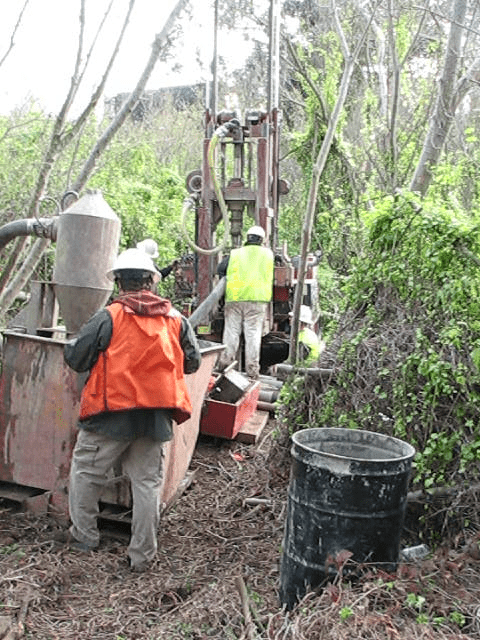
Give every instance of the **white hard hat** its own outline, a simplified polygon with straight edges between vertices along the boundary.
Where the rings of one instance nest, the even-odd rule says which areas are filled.
[[[263,228],[259,226],[252,226],[247,232],[247,236],[252,235],[254,235],[262,238],[263,240],[265,237],[265,232]]]
[[[135,248],[130,248],[118,255],[112,267],[106,274],[109,279],[114,280],[115,273],[118,271],[127,270],[138,270],[152,273],[154,276],[158,273],[151,258],[142,250]]]
[[[136,248],[145,252],[150,258],[154,259],[158,258],[159,254],[158,249],[158,244],[152,239],[148,238],[136,244]]]
[[[300,316],[299,318],[300,322],[303,322],[307,324],[312,324],[313,322],[312,311],[310,307],[306,305],[301,305],[300,308]]]
[[[299,318],[300,322],[302,322],[308,324],[313,324],[313,320],[312,311],[310,307],[306,305],[301,305],[300,308],[300,314]],[[290,312],[289,315],[293,317],[293,312]]]

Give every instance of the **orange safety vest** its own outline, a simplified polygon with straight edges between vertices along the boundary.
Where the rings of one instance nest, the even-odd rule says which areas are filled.
[[[113,303],[107,308],[112,317],[113,327],[110,344],[105,351],[101,352],[82,391],[80,407],[80,421],[100,413],[142,408],[173,409],[173,419],[179,424],[189,419],[192,411],[192,406],[185,382],[183,370],[184,354],[180,344],[181,316],[173,309],[168,315],[148,316],[137,315],[119,303]]]

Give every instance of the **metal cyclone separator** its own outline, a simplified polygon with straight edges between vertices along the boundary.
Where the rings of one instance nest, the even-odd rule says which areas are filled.
[[[90,191],[59,215],[37,225],[27,226],[20,221],[13,228],[23,235],[28,235],[31,226],[37,236],[48,228],[52,230],[47,237],[56,242],[55,261],[53,282],[30,282],[30,301],[9,324],[3,335],[2,375],[0,382],[0,496],[22,503],[26,509],[36,512],[53,511],[60,514],[68,514],[68,480],[71,456],[76,437],[80,392],[83,380],[63,362],[63,349],[67,336],[75,333],[90,316],[107,302],[113,286],[103,275],[117,255],[120,235],[120,220],[103,198],[99,191]]]
[[[55,262],[53,274],[53,285],[62,318],[68,334],[76,334],[81,327],[95,312],[106,304],[113,288],[112,282],[107,278],[106,273],[113,263],[118,252],[121,227],[120,220],[104,199],[100,191],[89,191],[87,194],[67,209],[58,217]]]
[[[338,569],[335,559],[340,552],[347,550],[352,553],[351,560],[357,563],[374,563],[389,571],[395,570],[399,556],[401,535],[407,502],[408,483],[415,450],[411,445],[393,437],[360,429],[314,428],[296,432],[292,437],[292,463],[288,497],[280,580],[280,602],[289,611],[309,590],[321,587],[337,575]]]

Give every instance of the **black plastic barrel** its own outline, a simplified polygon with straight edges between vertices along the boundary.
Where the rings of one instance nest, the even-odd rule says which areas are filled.
[[[352,552],[352,561],[380,564],[385,570],[393,571],[398,561],[401,534],[406,508],[409,476],[415,451],[412,446],[396,438],[364,430],[333,428],[318,428],[299,431],[292,436],[292,461],[281,567],[280,602],[289,610],[305,595],[307,589],[320,587],[338,572],[333,560],[343,549]]]

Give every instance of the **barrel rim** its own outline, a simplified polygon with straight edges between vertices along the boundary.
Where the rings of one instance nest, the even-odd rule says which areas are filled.
[[[319,427],[317,428],[308,428],[295,432],[291,437],[293,443],[298,446],[312,453],[339,460],[346,460],[358,462],[369,462],[378,463],[407,461],[413,459],[416,452],[415,448],[410,444],[396,437],[363,429],[356,429],[333,427]],[[388,458],[363,458],[356,456],[347,456],[317,449],[309,446],[303,442],[299,441],[300,435],[306,433],[310,434],[313,432],[344,434],[359,433],[369,435],[382,440],[385,442],[389,441],[405,449],[405,454]]]

